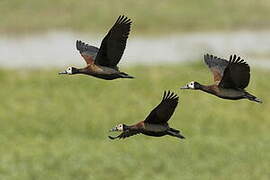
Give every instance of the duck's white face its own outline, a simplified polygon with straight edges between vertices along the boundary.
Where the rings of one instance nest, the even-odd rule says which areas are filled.
[[[107,136],[111,139],[115,139],[120,138],[118,139],[124,138],[123,135],[124,132],[125,134],[125,131],[127,131],[126,127],[127,129],[126,125],[122,124],[120,124],[116,126],[110,130],[110,132],[119,131],[123,132],[119,135],[114,137],[112,136]]]
[[[72,67],[68,67],[66,70],[67,74],[72,74]]]
[[[124,129],[123,128],[123,124],[120,124],[116,126],[117,131],[123,131]]]
[[[195,89],[195,82],[193,81],[189,83],[188,82],[187,87],[191,89]]]
[[[122,124],[120,124],[116,126],[109,131],[124,131],[124,125]]]
[[[195,82],[193,81],[184,86],[179,89],[196,89],[195,86]]]

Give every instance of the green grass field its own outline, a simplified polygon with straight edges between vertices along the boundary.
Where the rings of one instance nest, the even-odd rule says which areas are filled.
[[[262,105],[247,100],[233,101],[219,99],[213,96],[197,91],[180,91],[179,87],[192,80],[196,80],[202,83],[208,83],[212,81],[210,73],[206,67],[201,64],[184,64],[172,66],[145,67],[145,66],[127,67],[121,69],[137,77],[133,80],[125,80],[105,81],[83,76],[57,76],[58,70],[38,70],[34,71],[14,70],[0,70],[0,97],[1,101],[0,106],[0,179],[11,180],[41,180],[45,179],[82,180],[88,179],[99,180],[109,179],[114,180],[124,179],[135,180],[168,180],[207,180],[211,179],[226,180],[266,180],[270,179],[269,169],[270,165],[270,123],[269,114],[270,104],[269,91],[270,87],[269,80],[270,72],[253,68],[251,81],[248,90],[265,101]],[[182,130],[187,139],[181,140],[171,137],[155,138],[139,135],[123,140],[112,141],[107,138],[109,129],[119,123],[131,124],[144,119],[151,109],[160,102],[163,91],[171,89],[180,95],[180,104],[170,122],[171,127]]]
[[[134,22],[133,31],[137,33],[166,33],[182,31],[207,31],[245,29],[251,29],[260,30],[270,28],[270,23],[269,19],[270,15],[270,0],[228,0],[224,1],[212,0],[173,0],[169,1],[143,0],[113,0],[101,0],[97,1],[93,0],[44,0],[40,1],[34,0],[0,0],[0,11],[2,15],[0,18],[0,32],[9,33],[24,33],[44,31],[49,30],[70,30],[90,32],[99,32],[103,34],[109,29],[119,14],[124,14],[131,18]]]

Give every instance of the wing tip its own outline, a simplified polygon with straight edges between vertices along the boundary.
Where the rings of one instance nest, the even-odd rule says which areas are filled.
[[[206,53],[208,54],[204,54],[204,60],[206,61],[212,57],[210,56],[214,56],[213,55]]]
[[[83,42],[84,41],[78,40],[76,40],[76,49],[79,50],[80,53],[84,51],[87,51],[88,44]]]
[[[208,63],[208,61],[219,60],[220,60],[220,58],[212,54],[211,54],[208,53],[204,55],[204,60],[207,65]]]
[[[245,60],[239,56],[235,54],[231,54],[233,55],[230,55],[229,60],[230,63],[240,63],[247,64]],[[207,61],[205,60],[216,59],[221,59],[219,58],[218,57],[213,55],[213,54],[206,53],[205,55],[204,53],[204,60]]]
[[[242,57],[235,54],[232,54],[231,56],[230,54],[229,63],[233,64],[231,63],[238,64],[243,64],[249,66],[247,62],[242,58],[240,58]]]
[[[210,59],[208,60],[216,59],[220,59],[220,58],[212,54],[208,53],[204,55],[206,61],[207,60]]]
[[[79,48],[81,41],[80,40],[76,40],[76,49],[79,50]]]
[[[170,99],[174,100],[174,99],[178,101],[179,100],[179,96],[177,94],[170,90],[166,91],[166,89],[163,94],[163,96],[162,100],[165,100]]]
[[[84,44],[81,40],[76,40],[76,49],[80,51],[81,51]]]
[[[124,24],[131,25],[132,24],[132,20],[126,16],[124,15],[119,15],[117,19],[115,24]]]

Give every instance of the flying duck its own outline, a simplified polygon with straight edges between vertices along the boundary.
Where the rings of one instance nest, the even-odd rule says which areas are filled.
[[[244,60],[239,57],[235,55],[231,55],[229,61],[212,55],[206,54],[204,57],[204,61],[208,67],[209,67],[213,74],[215,83],[211,85],[203,85],[197,82],[193,81],[180,89],[189,89],[200,90],[214,95],[224,99],[237,100],[242,99],[246,99],[260,103],[263,102],[258,98],[244,90],[248,86],[250,78],[250,68],[248,64]]]
[[[148,136],[153,136],[158,137],[162,136],[167,135],[173,136],[182,139],[186,138],[180,134],[180,131],[175,129],[171,128],[167,122],[173,114],[178,103],[178,101],[179,97],[175,94],[174,93],[169,91],[167,93],[165,90],[161,103],[154,109],[151,112],[146,118],[144,121],[141,121],[134,125],[130,125],[120,124],[111,129],[110,131],[119,131],[123,132],[119,135],[115,137],[109,136],[110,139],[118,139],[116,138],[123,139],[141,133]]]
[[[84,74],[107,80],[111,80],[119,78],[135,78],[123,72],[120,72],[117,66],[124,52],[129,34],[132,21],[124,16],[119,16],[117,20],[113,26],[109,31],[103,40],[101,44],[100,49],[94,46],[89,45],[81,41],[76,40],[76,47],[79,52],[84,59],[87,65],[83,68],[68,67],[65,71],[58,73],[61,74],[66,74],[70,75],[77,74]]]

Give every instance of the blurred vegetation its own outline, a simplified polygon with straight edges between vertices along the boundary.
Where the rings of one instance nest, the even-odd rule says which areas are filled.
[[[164,33],[180,31],[208,31],[242,29],[262,29],[269,28],[270,24],[269,18],[270,16],[270,0],[228,0],[224,1],[214,0],[172,0],[168,1],[144,0],[113,0],[100,0],[96,1],[90,0],[44,0],[40,1],[34,0],[0,0],[0,9],[2,16],[0,16],[0,32],[11,33],[23,33],[51,30],[69,30],[93,32],[101,31],[102,33],[111,27],[113,23],[120,14],[124,14],[131,18],[134,22],[133,30],[137,33]]]
[[[269,90],[269,72],[252,69],[252,75],[249,91],[265,101],[262,105],[247,100],[233,101],[219,99],[211,95],[197,91],[180,91],[179,87],[192,80],[196,80],[202,83],[212,82],[211,75],[205,66],[198,63],[194,65],[186,64],[171,66],[158,66],[154,67],[140,66],[122,69],[138,78],[131,80],[124,80],[106,81],[80,75],[70,76],[57,76],[58,70],[27,71],[21,70],[0,70],[0,81],[1,85],[0,94],[0,140],[1,144],[0,153],[0,179],[11,180],[48,179],[83,180],[87,179],[100,180],[107,179],[116,180],[123,179],[136,180],[143,179],[166,180],[184,180],[225,179],[266,180],[270,179],[269,169],[270,165],[269,143],[270,137],[270,130],[269,111],[270,107]],[[180,103],[174,115],[170,121],[171,126],[182,131],[187,139],[181,141],[177,138],[167,137],[156,138],[139,135],[123,140],[112,141],[107,138],[108,130],[119,123],[132,124],[145,118],[152,108],[160,102],[163,91],[171,89],[180,95]]]

